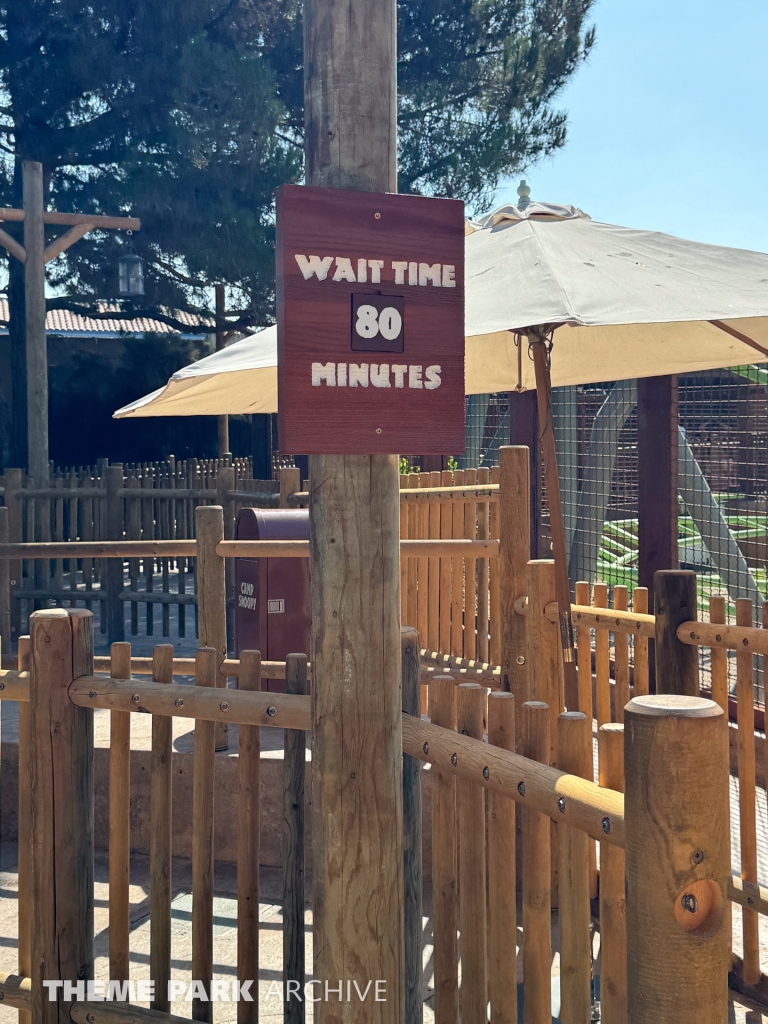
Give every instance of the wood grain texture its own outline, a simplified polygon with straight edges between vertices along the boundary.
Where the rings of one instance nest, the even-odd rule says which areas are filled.
[[[213,909],[214,875],[213,821],[214,809],[215,723],[201,720],[196,723],[194,737],[192,822],[192,978],[202,982],[209,999],[193,998],[192,1003],[192,1019],[211,1023],[213,1016],[213,1004],[210,1000],[210,985],[213,973]],[[195,686],[215,688],[217,679],[217,651],[210,647],[202,647],[196,653]]]
[[[451,577],[452,581],[451,596],[451,620],[450,651],[453,655],[461,657],[463,651],[463,635],[464,589],[463,585],[464,565],[462,558],[453,558],[451,562]],[[451,538],[463,538],[464,512],[464,504],[462,500],[451,503]],[[454,482],[458,485],[464,485],[464,470],[456,470],[453,475]],[[409,564],[414,560],[408,559]]]
[[[710,652],[711,690],[712,699],[728,714],[728,675],[727,652],[723,648],[712,647]],[[719,624],[726,624],[726,598],[721,595],[712,595],[709,599],[709,615],[710,623]]]
[[[69,1018],[69,1005],[60,997],[50,1002],[42,985],[43,979],[93,979],[94,962],[93,921],[93,711],[72,706],[66,692],[73,678],[90,672],[92,652],[92,613],[82,610],[53,609],[33,613],[30,620],[32,661],[30,770],[32,933],[32,1017],[37,1022],[64,1024]]]
[[[464,606],[464,658],[475,659],[477,655],[477,564],[473,562],[466,562],[464,586],[465,593]],[[469,541],[474,541],[477,535],[476,506],[475,502],[466,502],[464,508],[464,538]],[[477,469],[466,469],[465,474],[465,482],[469,487],[477,482]]]
[[[682,695],[660,695],[633,699],[625,712],[625,772],[628,995],[629,1024],[680,1024],[681,1020],[704,1024],[720,1024],[727,1019],[731,929],[727,901],[730,872],[730,850],[726,730],[724,713],[714,702]]]
[[[578,695],[578,710],[584,712],[588,718],[592,719],[592,658],[591,629],[587,623],[578,624],[576,641],[577,645]],[[590,586],[588,582],[575,582],[575,600],[577,605],[588,605],[590,601]]]
[[[586,833],[568,824],[568,806],[565,800],[561,820],[558,824],[558,848],[559,863],[558,882],[560,937],[561,1024],[582,1024],[590,1019],[592,1003],[591,992],[591,962],[589,848],[590,841]],[[592,723],[583,712],[565,712],[559,716],[558,764],[562,770],[584,778],[592,778]]]
[[[738,763],[740,844],[741,852],[741,878],[755,884],[758,880],[756,801],[756,763],[754,737],[754,658],[752,653],[736,652],[737,684]],[[759,916],[756,911],[746,908],[742,908],[743,950],[743,975],[746,983],[754,986],[760,979],[760,967]],[[738,626],[751,626],[753,619],[752,601],[746,599],[736,599],[736,621]]]
[[[83,677],[71,686],[70,697],[76,705],[84,707],[100,707],[116,710],[143,712],[159,716],[185,717],[219,722],[282,728],[306,729],[309,721],[310,699],[271,692],[247,693],[235,690],[212,692],[202,689],[197,691],[184,684],[166,684],[162,689],[145,680],[118,681],[99,676]],[[263,663],[269,666],[275,663]]]
[[[683,643],[678,639],[677,630],[682,623],[697,619],[696,576],[693,571],[656,571],[654,578],[654,604],[656,623],[655,646],[655,673],[657,693],[673,693],[695,696],[699,693],[698,653],[695,647]]]
[[[490,581],[490,638],[489,661],[499,665],[501,661],[501,625],[500,618],[501,592],[499,561],[498,557],[489,563]],[[490,538],[498,540],[500,535],[500,510],[498,501],[489,502],[489,516]],[[500,478],[500,470],[497,466],[491,468],[491,482],[498,486]]]
[[[124,615],[124,605],[120,598],[123,587],[123,559],[110,559],[106,564],[107,628],[110,643],[125,641]],[[122,464],[106,466],[106,518],[107,536],[110,540],[119,542],[123,540],[123,503],[119,492],[123,484],[123,469]]]
[[[551,385],[549,359],[544,340],[537,332],[530,332],[527,337],[535,369],[540,444],[544,465],[552,544],[555,566],[555,586],[559,617],[559,640],[562,656],[566,705],[576,707],[578,686],[571,609],[571,598],[568,574],[568,554],[565,547],[565,536],[554,430],[554,417],[551,401]]]
[[[405,1020],[410,1024],[419,1024],[423,1019],[423,979],[422,956],[423,937],[422,904],[422,835],[421,812],[421,762],[407,754],[403,755],[403,824],[405,967],[404,981],[405,989]],[[408,627],[401,627],[402,700],[403,714],[419,718],[421,713],[419,657],[419,637],[417,631]]]
[[[451,647],[452,575],[453,560],[444,556],[440,559],[439,578],[439,611],[438,650],[453,653]],[[450,538],[452,533],[452,504],[442,503],[439,506],[439,529],[441,538]],[[451,484],[452,474],[448,469],[441,472],[441,484],[447,486]]]
[[[478,611],[477,622],[478,644],[478,658],[486,663],[489,659],[490,595],[490,579],[489,560],[484,558],[477,561],[478,591]],[[482,502],[477,504],[477,539],[487,541],[490,536],[489,508],[487,503]],[[488,467],[481,467],[478,471],[478,484],[487,485],[490,479],[490,471]]]
[[[611,720],[610,679],[610,637],[608,631],[603,629],[595,629],[595,710],[598,727]],[[596,609],[608,608],[608,589],[606,584],[597,581],[593,586],[593,604]]]
[[[32,970],[32,889],[31,803],[30,798],[31,770],[31,706],[29,702],[18,704],[18,760],[19,766],[18,799],[18,899],[19,905],[18,928],[18,971],[23,976],[30,979]],[[19,636],[17,643],[17,665],[20,672],[30,672],[31,662],[31,641],[29,636]],[[26,1010],[19,1013],[19,1024],[31,1024],[31,1013]]]
[[[130,910],[129,888],[130,880],[130,735],[131,721],[129,712],[112,711],[110,725],[109,836],[109,942],[110,980],[128,981],[130,968],[129,956]],[[111,644],[111,678],[129,679],[131,670],[131,644],[122,642]]]
[[[517,935],[516,884],[516,838],[515,803],[510,798],[491,792],[488,797],[488,956],[490,1014],[491,1024],[517,1024],[517,965],[515,952]],[[515,697],[511,692],[490,693],[488,700],[488,743],[515,752]]]
[[[198,619],[198,638],[200,647],[212,647],[216,651],[219,666],[227,657],[227,634],[226,629],[227,601],[225,559],[216,552],[217,545],[224,540],[224,528],[223,509],[219,506],[205,506],[196,508]],[[223,723],[216,728],[216,750],[227,749],[227,724]],[[226,687],[226,678],[217,674],[217,686]]]
[[[304,836],[305,832],[304,811],[306,752],[305,731],[287,730],[284,735],[283,836],[283,993],[288,993],[288,980],[298,984],[300,993],[304,992],[305,958]],[[305,654],[289,654],[286,659],[286,694],[302,695],[307,693],[307,658]],[[286,1000],[284,1011],[284,1024],[303,1024],[305,1017],[305,1004],[302,998]]]
[[[425,454],[464,450],[464,206],[457,200],[292,185],[282,185],[276,191],[276,288],[278,336],[278,432],[286,450],[326,454],[383,454],[394,451],[417,451]],[[390,351],[379,335],[379,351],[352,350],[352,296],[372,294],[403,299],[403,351]],[[387,365],[387,386],[312,385],[312,363]],[[323,281],[316,276],[306,279],[295,257],[312,255],[348,259],[353,277],[360,260],[382,261],[379,283],[340,280],[332,270]],[[453,266],[456,280],[454,287],[397,283],[393,262]],[[410,387],[410,377],[398,388],[390,371],[392,365],[441,367],[439,388]],[[374,19],[370,9],[361,7],[356,16],[365,22]],[[345,14],[345,25],[356,21]]]
[[[260,733],[258,725],[241,725],[239,731],[238,770],[239,792],[238,816],[237,879],[238,919],[237,944],[237,960],[238,978],[243,982],[250,979],[257,988],[259,973],[259,874],[260,852]],[[261,657],[259,651],[242,651],[240,657],[241,665],[238,686],[241,691],[260,693],[262,669]],[[258,1024],[259,1000],[252,1001],[239,1000],[237,1015],[238,1024]],[[309,715],[305,722],[309,726]]]
[[[153,715],[151,742],[150,809],[150,976],[155,983],[155,994],[150,1008],[170,1013],[170,1002],[167,995],[167,984],[171,974],[171,870],[172,774],[172,718]],[[154,648],[153,682],[172,684],[173,645],[159,645]]]
[[[522,910],[523,934],[524,1024],[551,1024],[551,907],[550,820],[528,807],[523,805],[521,816],[522,866]],[[542,701],[531,701],[522,705],[520,726],[523,756],[535,761],[546,762],[550,749],[550,709]]]
[[[627,954],[625,876],[625,852],[612,844],[603,841],[600,850],[600,875],[599,906],[601,971],[600,978],[600,992],[601,1010],[605,1024],[627,1024]],[[607,788],[623,792],[624,786],[624,724],[607,723],[600,727],[598,734],[599,758],[599,784]]]
[[[614,695],[615,713],[614,717],[617,722],[623,722],[625,704],[629,702],[630,694],[629,637],[625,634],[617,631],[614,635],[614,662],[615,684]],[[618,611],[628,611],[628,590],[626,586],[614,586],[614,609]]]
[[[633,643],[634,667],[634,696],[646,695],[649,691],[649,647],[648,640],[645,636],[635,635]],[[646,587],[635,587],[633,593],[632,611],[640,615],[648,614],[649,602],[649,593]]]
[[[403,1012],[402,732],[398,556],[399,484],[396,456],[316,456],[310,462],[310,570],[313,616],[312,655],[312,810],[315,977],[325,979],[353,978],[386,980],[387,1001],[370,1004],[371,1021],[399,1021]],[[356,1011],[353,1003],[316,1003],[319,1020],[352,1020]]]
[[[459,916],[461,971],[460,1014],[462,1021],[485,1019],[487,1003],[486,828],[485,795],[481,787],[467,781],[459,781],[457,789],[457,797],[459,880]],[[475,683],[462,683],[457,688],[457,732],[479,740],[483,739],[486,699],[486,689]]]
[[[436,1024],[458,1024],[457,869],[456,786],[456,779],[446,770],[435,764],[433,768],[432,789],[432,854],[434,981],[434,1008]],[[456,695],[455,680],[450,676],[436,676],[429,683],[429,704],[432,724],[451,733],[456,727]]]
[[[428,576],[428,646],[434,650],[439,650],[440,608],[440,560],[436,557],[431,557],[429,561]],[[433,541],[437,541],[440,537],[440,505],[430,503],[428,513],[428,538]],[[430,474],[430,483],[439,487],[441,480],[441,473],[433,470]]]
[[[530,691],[532,700],[547,705],[550,722],[547,734],[550,745],[550,755],[544,762],[554,765],[557,760],[557,719],[563,708],[563,687],[561,671],[561,659],[558,627],[547,618],[545,608],[555,597],[555,566],[553,560],[530,560],[527,566],[528,611],[526,617],[528,633],[528,659],[530,671]]]
[[[428,638],[428,595],[429,561],[424,555],[417,560],[418,585],[417,626],[420,638],[426,645]],[[418,505],[417,526],[417,538],[427,538],[429,531],[429,519],[431,503],[424,502]],[[423,472],[418,475],[418,483],[420,490],[430,484],[430,473]]]

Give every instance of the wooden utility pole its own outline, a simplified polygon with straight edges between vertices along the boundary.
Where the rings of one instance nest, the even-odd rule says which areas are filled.
[[[365,1021],[399,1023],[404,1018],[403,935],[402,771],[399,561],[399,475],[396,455],[366,456],[317,455],[310,458],[310,562],[312,597],[312,807],[315,977],[334,989],[345,979],[385,983],[386,1000],[365,1002]],[[396,0],[306,0],[304,15],[306,178],[309,185],[383,192],[396,192]],[[360,1020],[361,1006],[354,1001],[338,1001],[333,991],[315,1005],[319,1023]]]
[[[48,429],[48,381],[45,286],[45,264],[59,255],[94,228],[138,230],[142,224],[135,218],[66,213],[45,210],[42,163],[25,160],[22,165],[23,187],[23,209],[0,208],[0,222],[24,222],[23,246],[0,227],[0,244],[24,265],[26,329],[25,335],[27,390],[27,464],[29,474],[38,486],[45,486],[48,479],[49,446]],[[68,230],[45,246],[45,224],[67,226]]]
[[[226,316],[226,297],[224,284],[215,284],[215,308],[216,320],[215,351],[221,351],[226,344],[227,333],[221,329]],[[219,415],[217,419],[218,441],[218,455],[220,459],[229,453],[229,428],[227,415]]]

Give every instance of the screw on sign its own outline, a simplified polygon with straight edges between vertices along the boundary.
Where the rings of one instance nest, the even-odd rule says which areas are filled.
[[[313,454],[458,453],[464,450],[464,204],[453,200],[284,185],[277,193],[278,427],[283,448]]]

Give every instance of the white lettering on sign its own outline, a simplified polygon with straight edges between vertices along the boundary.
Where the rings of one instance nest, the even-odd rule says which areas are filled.
[[[309,280],[315,277],[320,281],[327,280],[331,267],[335,262],[335,269],[330,280],[336,282],[367,283],[370,269],[370,284],[382,284],[385,261],[380,259],[357,258],[355,269],[352,258],[339,256],[324,256],[295,254],[295,258],[304,279]],[[429,286],[447,288],[456,288],[455,265],[449,264],[408,261],[392,261],[389,272],[383,277],[397,285],[404,285],[425,287]]]
[[[246,596],[241,593],[238,597],[238,606],[243,609],[248,610],[255,610],[257,601],[255,597]]]
[[[434,390],[441,386],[442,366],[435,364],[424,369],[422,365],[350,363],[321,363],[313,362],[311,368],[313,386],[318,387],[324,383],[330,387],[368,387],[369,383],[376,388],[392,388],[392,376],[395,388],[404,388],[407,374],[408,388]]]
[[[391,341],[398,337],[402,328],[402,316],[396,308],[388,306],[378,312],[373,305],[363,304],[358,307],[355,328],[357,334],[361,337],[368,339],[374,338],[380,334],[386,339]]]

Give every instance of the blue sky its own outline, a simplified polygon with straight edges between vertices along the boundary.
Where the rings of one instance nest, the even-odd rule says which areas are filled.
[[[569,112],[569,137],[563,150],[526,171],[533,199],[578,205],[594,219],[639,228],[654,229],[705,242],[768,251],[768,4],[761,0],[598,0],[591,15],[598,32],[592,55],[559,97],[557,105]],[[497,203],[516,201],[518,179],[505,181],[497,194]]]

